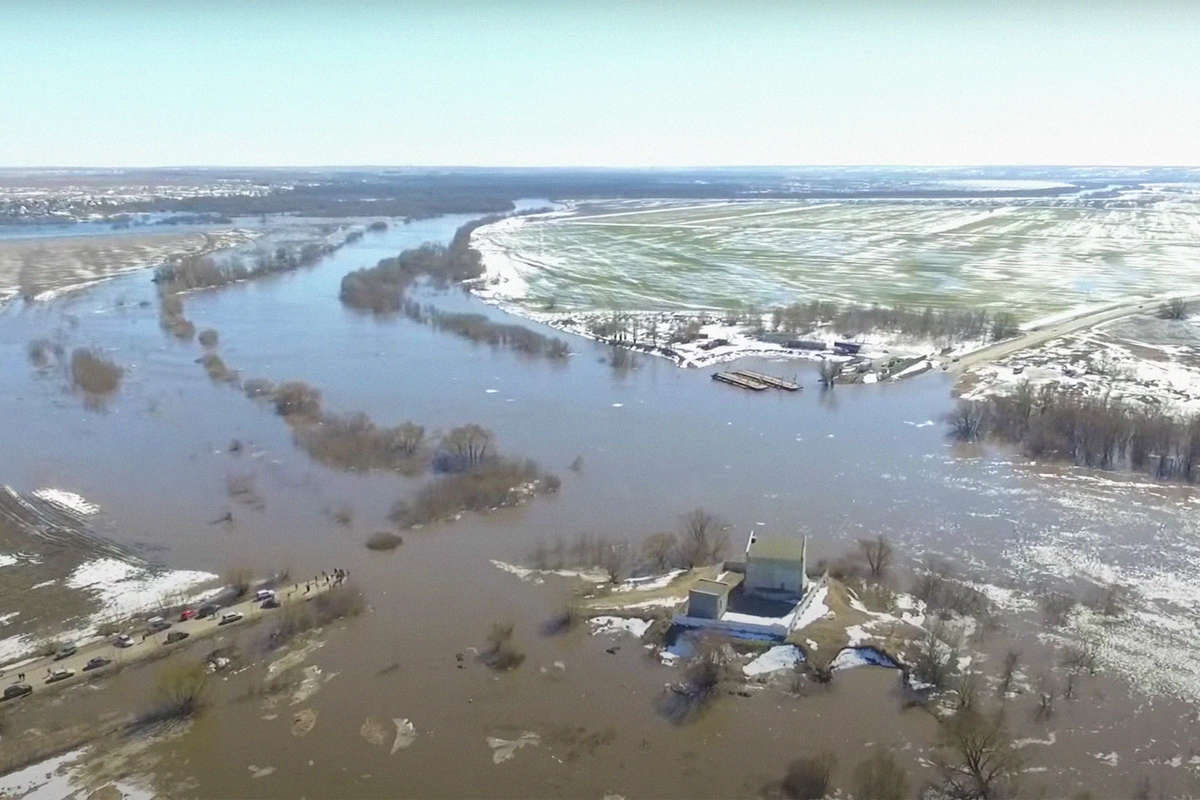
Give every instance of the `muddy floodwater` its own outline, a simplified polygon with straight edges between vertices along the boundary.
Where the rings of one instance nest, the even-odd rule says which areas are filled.
[[[742,366],[800,379],[801,392],[742,392],[660,359],[639,356],[633,369],[614,369],[606,347],[571,337],[572,357],[560,363],[478,345],[407,319],[374,317],[345,308],[336,297],[343,274],[426,241],[446,241],[466,216],[403,223],[364,236],[311,268],[183,297],[188,319],[220,333],[219,355],[244,378],[302,379],[321,389],[328,411],[365,412],[381,425],[413,420],[432,431],[474,421],[494,430],[501,453],[533,459],[562,478],[561,491],[520,507],[407,532],[395,552],[369,552],[362,543],[424,479],[334,471],[309,459],[271,408],[209,378],[196,362],[202,348],[162,332],[149,271],[135,273],[44,303],[11,303],[0,311],[0,482],[26,492],[47,486],[77,493],[100,507],[96,527],[118,543],[169,567],[220,573],[234,565],[301,576],[343,567],[366,593],[370,612],[328,627],[307,659],[316,689],[297,702],[242,699],[237,675],[221,680],[215,707],[184,728],[153,739],[125,765],[130,783],[173,797],[605,796],[754,796],[782,776],[792,758],[832,750],[843,778],[872,747],[893,750],[917,782],[930,777],[935,720],[905,704],[897,672],[869,666],[840,672],[830,686],[798,697],[778,689],[721,698],[695,722],[677,726],[656,712],[654,700],[679,672],[652,659],[633,636],[538,632],[578,584],[564,579],[525,583],[491,562],[523,562],[537,543],[587,533],[632,540],[675,527],[679,514],[700,505],[729,520],[737,547],[751,529],[808,534],[811,559],[841,556],[859,537],[883,533],[893,540],[905,565],[938,554],[955,561],[1004,611],[1005,625],[981,647],[991,673],[1009,643],[1020,640],[1033,670],[1053,663],[1054,635],[1040,633],[1027,598],[1040,586],[1115,579],[1141,588],[1136,618],[1106,637],[1104,668],[1048,719],[1035,719],[1032,692],[1012,704],[1010,722],[1027,761],[1024,785],[1060,796],[1078,788],[1127,797],[1144,777],[1167,794],[1198,792],[1200,672],[1194,664],[1198,594],[1196,500],[1191,491],[1098,472],[1032,465],[1001,450],[958,450],[939,419],[952,405],[950,381],[938,374],[900,383],[818,389],[815,371],[800,362],[744,361]],[[61,372],[31,366],[27,344],[40,336],[101,349],[126,369],[119,391],[97,408],[71,392]],[[50,727],[78,718],[99,718],[143,702],[151,666],[127,669],[96,688],[74,688],[55,702],[29,706],[32,723]],[[526,662],[512,673],[494,674],[470,657],[497,621],[512,622]],[[519,322],[457,290],[424,289],[422,301]],[[255,504],[230,499],[229,476],[253,476]],[[403,719],[416,731],[410,746],[393,747]],[[353,511],[349,526],[333,520],[339,508]]]

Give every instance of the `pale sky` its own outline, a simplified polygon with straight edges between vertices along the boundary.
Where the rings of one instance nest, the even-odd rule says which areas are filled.
[[[1200,165],[1200,0],[1113,2],[966,0],[962,2],[804,2],[617,2],[610,0],[539,2],[223,2],[52,2],[0,0],[0,166],[296,165],[513,165],[1086,164]]]

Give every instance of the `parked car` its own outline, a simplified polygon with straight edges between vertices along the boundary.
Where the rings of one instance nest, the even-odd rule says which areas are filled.
[[[54,655],[54,660],[61,660],[74,655],[77,651],[76,645],[72,644],[68,644],[59,648]]]
[[[99,656],[90,659],[82,670],[87,671],[104,667],[111,663],[111,659]]]
[[[199,607],[197,615],[198,618],[205,618],[213,616],[219,611],[220,605],[216,603],[207,603]]]
[[[185,609],[180,612],[179,621],[186,621],[193,618],[197,616],[197,611],[193,609]]]
[[[158,632],[170,628],[172,623],[168,622],[162,616],[156,616],[148,619],[148,627],[151,632]]]
[[[222,615],[219,624],[224,625],[234,623],[240,621],[244,616],[238,612],[232,612]]]
[[[260,607],[264,609],[274,609],[281,607],[279,602],[276,598],[272,597],[262,602]]]
[[[123,648],[131,647],[134,643],[134,641],[131,635],[123,633],[117,636],[113,642],[116,647]]]
[[[14,683],[5,688],[3,694],[3,700],[10,700],[30,694],[33,690],[29,684],[23,683]]]
[[[164,645],[173,644],[188,638],[190,634],[184,631],[172,631],[167,636],[164,642]]]
[[[51,671],[45,682],[47,684],[56,682],[70,678],[75,674],[73,670],[59,668]]]
[[[261,589],[255,592],[255,601],[263,601],[275,598],[275,591],[270,589]]]

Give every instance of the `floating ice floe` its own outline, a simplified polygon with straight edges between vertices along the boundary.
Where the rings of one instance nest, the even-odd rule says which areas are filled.
[[[415,741],[417,734],[415,727],[411,721],[406,718],[394,718],[393,722],[396,727],[396,733],[390,753],[393,755],[401,749],[406,749],[412,745]]]
[[[539,746],[541,737],[536,733],[527,731],[521,733],[518,738],[511,740],[495,737],[487,737],[486,741],[488,746],[492,749],[492,759],[494,764],[500,764],[513,758],[518,750],[527,746]]]

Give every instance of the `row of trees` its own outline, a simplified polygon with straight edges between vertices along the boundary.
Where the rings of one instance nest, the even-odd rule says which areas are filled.
[[[721,519],[699,507],[681,516],[676,531],[657,532],[648,536],[639,549],[626,540],[580,533],[569,546],[561,537],[551,543],[539,542],[529,557],[529,564],[536,569],[555,569],[590,567],[602,569],[614,583],[632,574],[660,574],[673,569],[690,569],[719,562],[724,558],[730,546],[729,528]]]
[[[991,436],[1019,445],[1029,457],[1056,457],[1084,466],[1108,469],[1124,467],[1160,478],[1196,483],[1200,478],[1200,416],[1175,417],[1162,408],[1140,408],[1107,395],[1091,396],[1050,384],[1035,389],[1026,381],[1009,395],[961,401],[947,419],[953,436],[969,442]]]
[[[926,307],[922,309],[912,309],[902,306],[865,306],[822,301],[811,301],[772,309],[770,313],[772,329],[778,332],[793,334],[808,332],[819,326],[827,326],[841,334],[849,336],[883,330],[917,338],[946,342],[1009,338],[1018,332],[1016,319],[1010,312]]]
[[[569,354],[569,347],[562,339],[545,335],[521,325],[495,322],[483,314],[451,312],[442,311],[431,305],[425,306],[410,300],[403,303],[404,313],[413,320],[430,325],[436,329],[448,331],[473,342],[510,349],[526,355],[541,356],[557,360],[566,358]]]

